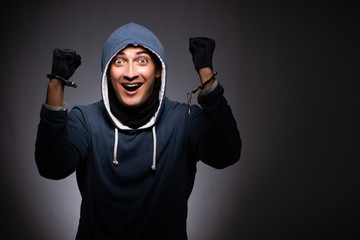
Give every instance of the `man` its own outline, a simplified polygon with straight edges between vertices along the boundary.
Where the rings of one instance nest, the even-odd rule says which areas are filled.
[[[240,158],[241,141],[233,115],[223,95],[223,89],[214,76],[212,69],[212,59],[215,43],[211,38],[190,38],[190,49],[195,67],[199,74],[202,83],[198,101],[202,108],[171,101],[165,95],[166,73],[167,66],[163,47],[154,34],[144,27],[132,22],[117,29],[110,36],[104,46],[102,57],[102,100],[87,106],[75,106],[68,115],[63,99],[65,85],[74,85],[69,79],[80,64],[80,56],[71,50],[54,50],[53,66],[48,89],[46,102],[41,109],[41,118],[38,128],[35,156],[39,172],[44,177],[54,179],[63,179],[75,171],[82,198],[80,220],[76,239],[187,239],[186,228],[187,202],[193,187],[196,170],[196,163],[200,160],[214,168],[224,168],[236,162]]]

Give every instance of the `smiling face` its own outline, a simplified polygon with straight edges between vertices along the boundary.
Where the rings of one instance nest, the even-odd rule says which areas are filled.
[[[153,93],[154,89],[155,78],[159,78],[161,74],[161,70],[157,69],[154,60],[150,55],[149,51],[142,47],[128,46],[119,52],[111,61],[109,68],[109,78],[119,101],[123,105],[129,107],[136,107],[140,106],[148,100]]]

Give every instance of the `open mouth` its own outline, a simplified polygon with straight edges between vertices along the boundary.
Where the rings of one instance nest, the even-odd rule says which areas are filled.
[[[131,92],[135,91],[141,87],[142,85],[142,83],[133,83],[131,84],[122,84],[123,88],[127,91]]]

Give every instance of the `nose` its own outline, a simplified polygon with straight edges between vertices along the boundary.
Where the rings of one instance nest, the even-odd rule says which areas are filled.
[[[138,78],[139,75],[138,74],[137,68],[136,68],[135,64],[131,63],[129,63],[127,67],[125,72],[124,73],[124,78],[127,80],[132,81]]]

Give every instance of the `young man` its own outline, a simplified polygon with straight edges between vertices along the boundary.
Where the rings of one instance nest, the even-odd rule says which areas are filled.
[[[75,171],[82,198],[80,220],[76,239],[187,239],[186,228],[187,202],[193,187],[197,161],[201,161],[215,168],[224,168],[236,162],[240,158],[241,141],[233,115],[223,95],[223,89],[214,77],[212,69],[212,59],[215,43],[211,38],[190,38],[190,49],[195,67],[199,74],[203,86],[198,97],[200,106],[183,104],[169,100],[165,95],[166,75],[166,61],[163,47],[154,34],[144,27],[132,22],[119,28],[111,34],[104,46],[102,58],[102,100],[87,106],[75,106],[68,114],[63,101],[64,85],[74,85],[68,80],[80,64],[80,56],[71,50],[54,50],[53,65],[49,83],[46,102],[41,109],[41,118],[38,128],[35,156],[39,172],[42,176],[52,179],[63,179]]]

